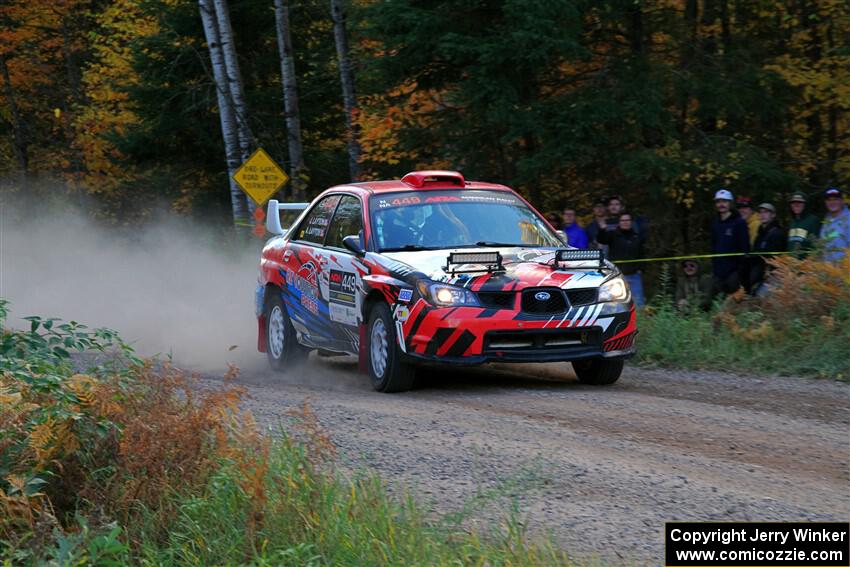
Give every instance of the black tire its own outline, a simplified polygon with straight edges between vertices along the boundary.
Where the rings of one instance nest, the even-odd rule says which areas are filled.
[[[266,353],[271,368],[278,372],[288,371],[302,364],[306,361],[309,351],[300,345],[297,341],[296,334],[289,317],[285,306],[280,295],[280,289],[269,287],[266,293],[264,312],[265,322]]]
[[[366,335],[367,366],[374,390],[387,393],[409,391],[415,382],[415,367],[402,361],[396,335],[395,326],[388,307],[385,303],[379,302],[374,305],[369,313]],[[376,352],[381,352],[385,355],[384,364],[380,364],[380,358],[373,357],[373,336],[380,339],[384,347],[378,346]]]
[[[619,378],[624,366],[624,358],[613,359],[593,358],[588,359],[573,361],[572,364],[579,381],[584,384],[597,385],[609,385],[615,383]]]

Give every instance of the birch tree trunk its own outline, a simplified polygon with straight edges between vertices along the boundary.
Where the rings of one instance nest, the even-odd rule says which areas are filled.
[[[13,142],[14,151],[20,170],[21,189],[26,196],[28,189],[29,175],[28,166],[29,162],[28,145],[24,121],[17,104],[13,86],[11,82],[5,55],[0,55],[0,74],[2,74],[4,94],[11,113],[13,124],[14,144]]]
[[[353,74],[350,62],[345,23],[346,15],[342,0],[330,0],[332,17],[334,25],[334,34],[343,94],[343,98],[348,138],[349,167],[352,180],[359,180],[360,172],[359,159],[361,151],[359,142],[358,129],[353,121],[356,105]]]
[[[221,44],[219,31],[212,0],[199,0],[199,9],[206,39],[210,53],[210,58],[216,90],[222,133],[224,142],[234,224],[249,223],[249,215],[246,196],[233,178],[233,175],[241,163],[237,126],[233,108],[230,98],[229,86]]]
[[[281,65],[281,71],[286,120],[288,149],[292,178],[292,194],[295,201],[303,201],[306,193],[307,171],[304,163],[300,121],[300,113],[290,28],[288,0],[274,0],[277,36],[277,41]]]
[[[248,112],[241,73],[238,62],[233,35],[227,0],[213,0],[221,43],[221,48],[224,59],[227,80],[229,87],[230,97],[237,125],[238,142],[241,162],[246,161],[250,156],[255,146],[254,139],[249,126]],[[252,213],[256,207],[252,199],[247,198],[248,211]]]

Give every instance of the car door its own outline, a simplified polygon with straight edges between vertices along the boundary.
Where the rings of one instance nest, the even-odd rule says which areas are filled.
[[[328,322],[332,326],[334,339],[333,350],[357,354],[359,337],[358,327],[361,322],[361,307],[362,295],[359,291],[362,287],[359,272],[353,264],[357,261],[354,254],[344,247],[343,240],[346,236],[355,235],[363,239],[364,218],[361,200],[356,195],[343,195],[338,203],[327,233],[320,263],[322,267],[321,291],[323,297],[327,299],[327,310]]]
[[[333,194],[320,199],[313,207],[295,230],[283,254],[283,263],[285,274],[284,300],[291,320],[301,342],[306,345],[319,348],[329,348],[337,342],[336,334],[328,314],[327,294],[323,297],[321,288],[327,259],[323,252],[324,243],[334,212],[343,195]]]

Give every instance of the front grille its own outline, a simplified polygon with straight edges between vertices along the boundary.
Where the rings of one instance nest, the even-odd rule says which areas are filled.
[[[566,292],[569,301],[572,306],[577,306],[591,304],[597,301],[598,290],[595,288],[589,288],[587,289],[582,289],[570,290]]]
[[[485,334],[483,349],[485,353],[508,352],[551,351],[568,351],[599,347],[601,343],[601,333],[595,329],[586,330],[564,329],[546,329],[544,330],[505,331],[490,331]]]
[[[482,307],[494,309],[510,309],[514,308],[515,300],[515,292],[478,292],[477,295],[478,300]]]
[[[563,291],[558,288],[536,288],[522,291],[522,311],[532,314],[538,314],[542,315],[546,314],[563,313],[567,308],[566,300]],[[536,296],[541,293],[548,294],[548,298],[540,299]]]

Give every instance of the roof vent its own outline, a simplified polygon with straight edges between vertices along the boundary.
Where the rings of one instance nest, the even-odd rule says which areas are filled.
[[[425,188],[431,186],[444,186],[465,187],[465,181],[463,175],[459,172],[453,171],[431,170],[419,171],[409,173],[402,177],[401,181],[415,188]]]

